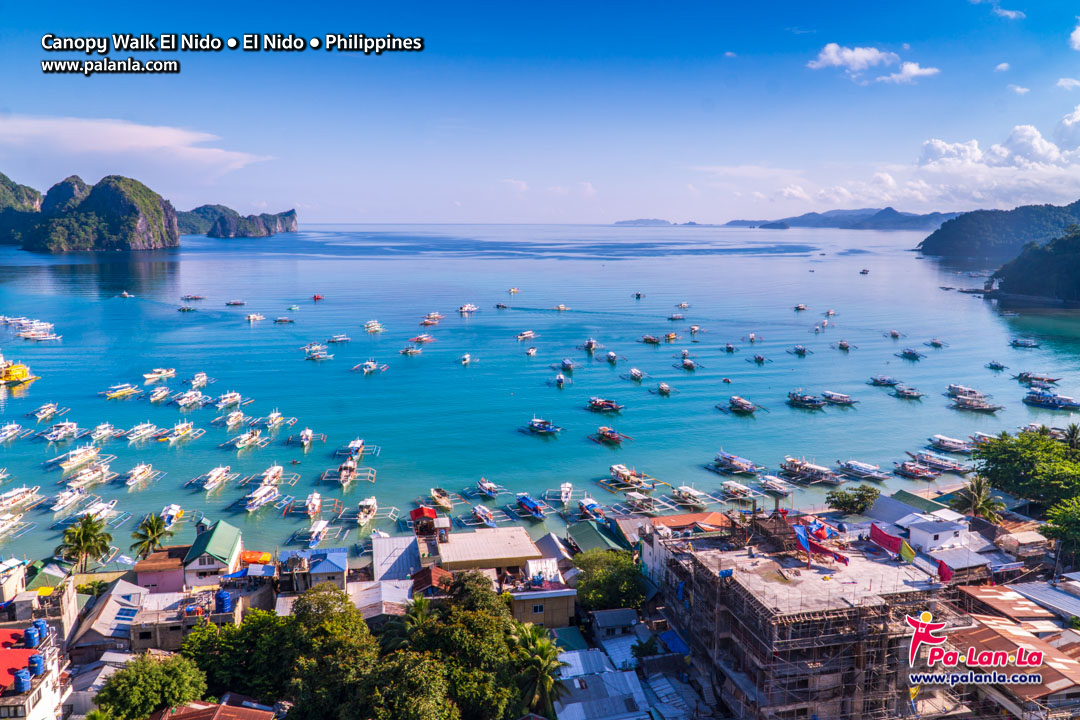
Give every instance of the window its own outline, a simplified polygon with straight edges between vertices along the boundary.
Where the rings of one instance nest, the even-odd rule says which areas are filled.
[[[939,535],[937,534],[936,533],[933,537],[933,538],[935,541],[939,540]]]
[[[201,566],[207,566],[215,564],[215,559],[208,555],[201,555],[197,563]]]
[[[538,605],[533,605],[532,610],[533,614],[540,614],[544,613],[544,604],[536,604]]]
[[[148,640],[152,638],[152,633],[148,631],[141,631],[138,635],[138,639],[143,640]]]

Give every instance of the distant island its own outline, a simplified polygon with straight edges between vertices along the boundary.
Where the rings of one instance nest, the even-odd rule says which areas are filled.
[[[725,223],[724,227],[748,227],[767,228],[775,224],[783,224],[792,227],[869,230],[930,230],[938,228],[943,223],[960,215],[956,212],[919,214],[898,211],[891,207],[842,210],[833,210],[820,213],[814,212],[773,220],[733,220]]]
[[[785,230],[790,229],[791,226],[787,223],[783,221],[777,221],[773,222],[767,222],[757,226],[761,229],[768,229]]]
[[[176,214],[170,203],[138,181],[121,176],[107,176],[91,187],[75,174],[54,185],[43,197],[37,190],[16,183],[0,173],[0,244],[18,245],[24,249],[37,252],[58,253],[98,250],[135,250],[177,247],[179,242]]]
[[[210,237],[221,238],[254,237],[267,237],[284,232],[296,232],[298,228],[296,211],[290,210],[282,213],[242,216],[234,210],[222,205],[203,205],[188,211],[178,212],[178,226],[181,234],[204,234]]]
[[[671,226],[675,224],[663,219],[635,219],[633,220],[621,220],[614,223],[615,226],[644,227],[652,227]]]
[[[920,243],[917,249],[926,255],[953,257],[1008,258],[1016,257],[1028,242],[1047,243],[1052,239],[1063,235],[1069,226],[1080,223],[1080,200],[1066,206],[1040,205],[1021,206],[1010,210],[979,210],[965,213],[945,223]]]
[[[998,281],[999,288],[994,294],[1001,295],[1041,297],[1072,304],[1080,303],[1080,226],[1074,225],[1069,226],[1063,235],[1043,244],[1032,242],[1025,246],[1018,256],[1004,265],[994,273],[993,279]]]

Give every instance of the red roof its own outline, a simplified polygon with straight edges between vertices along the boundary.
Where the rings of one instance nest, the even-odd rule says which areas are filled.
[[[274,717],[274,713],[256,709],[223,705],[200,701],[173,708],[165,708],[151,715],[149,720],[165,720],[169,718],[182,717],[186,720],[270,720]]]
[[[410,520],[414,521],[418,519],[427,518],[433,519],[437,517],[436,509],[426,506],[421,506],[410,511]]]
[[[13,648],[14,644],[22,640],[23,630],[0,630],[0,690],[5,690],[13,685],[15,673],[19,670],[26,669],[31,656],[39,652],[37,649],[27,648]]]
[[[413,586],[413,592],[422,592],[430,588],[442,589],[444,579],[451,583],[453,579],[453,573],[435,565],[423,568],[412,576]]]

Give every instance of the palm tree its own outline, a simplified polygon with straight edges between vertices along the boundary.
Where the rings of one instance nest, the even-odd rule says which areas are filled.
[[[55,548],[55,553],[65,559],[77,561],[75,567],[81,572],[85,572],[88,559],[104,556],[109,550],[113,535],[106,531],[106,522],[87,515],[81,518],[79,522],[65,529],[62,538],[62,543]]]
[[[952,504],[955,510],[974,517],[980,517],[994,524],[1000,520],[999,512],[1004,509],[1004,503],[998,498],[992,495],[992,489],[984,476],[976,475],[965,486],[954,499]]]
[[[531,711],[549,718],[555,717],[554,704],[566,691],[564,684],[558,677],[559,669],[568,664],[558,659],[559,649],[550,638],[540,638],[526,654],[521,671],[516,678],[522,693],[522,701]]]
[[[388,622],[380,639],[381,651],[385,654],[407,647],[412,636],[416,631],[436,621],[439,615],[438,610],[428,598],[417,592],[413,597],[405,614]]]
[[[147,515],[130,535],[136,542],[131,545],[130,549],[143,559],[162,547],[163,541],[174,534],[172,530],[166,528],[164,519],[159,515]]]
[[[1075,450],[1080,449],[1080,424],[1072,423],[1065,428],[1063,439],[1070,449]]]
[[[106,710],[98,708],[92,710],[85,716],[85,720],[114,720],[114,716]]]
[[[550,636],[545,628],[531,623],[520,623],[515,621],[513,627],[513,639],[518,648],[519,648],[527,654],[535,650],[541,643],[544,640],[550,639]]]

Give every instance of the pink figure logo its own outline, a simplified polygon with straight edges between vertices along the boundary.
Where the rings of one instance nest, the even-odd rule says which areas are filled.
[[[946,637],[936,637],[933,633],[944,628],[946,623],[942,622],[938,623],[931,622],[933,614],[924,610],[917,619],[909,615],[905,616],[907,624],[914,628],[914,633],[911,639],[909,654],[909,666],[913,666],[915,659],[922,644],[938,645],[946,641]]]

